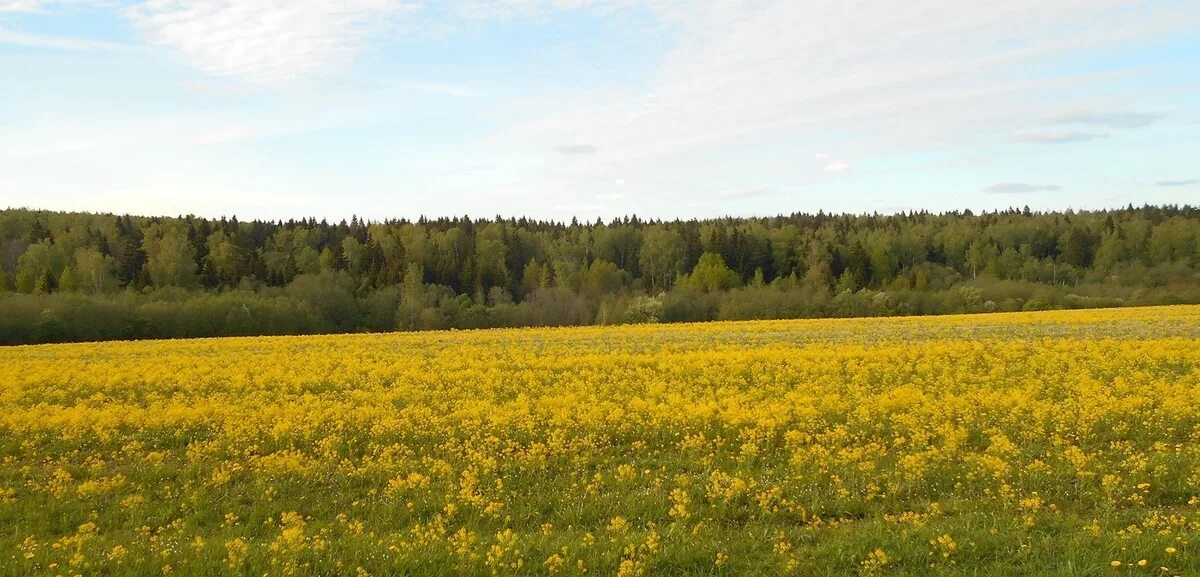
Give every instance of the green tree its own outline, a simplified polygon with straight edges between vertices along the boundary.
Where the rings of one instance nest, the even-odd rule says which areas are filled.
[[[347,268],[350,274],[356,281],[360,280],[363,273],[363,245],[354,236],[348,236],[343,239],[341,244],[343,257],[347,264]]]
[[[526,295],[532,294],[535,290],[548,288],[551,282],[549,268],[545,265],[531,259],[524,267],[521,282],[521,295],[522,300]]]
[[[615,293],[623,286],[623,273],[616,264],[602,259],[596,259],[583,275],[580,290],[581,294],[596,301],[603,295]]]
[[[183,231],[169,231],[159,238],[148,255],[146,267],[152,283],[158,287],[175,286],[187,288],[194,288],[198,283],[194,248]],[[217,258],[222,258],[219,253]]]
[[[65,291],[74,291],[78,289],[78,281],[77,276],[71,266],[66,266],[62,271],[58,280],[58,289]]]
[[[314,274],[322,271],[321,256],[312,246],[303,246],[298,249],[295,259],[297,269],[299,273],[308,274]]]
[[[432,273],[436,283],[450,286],[456,290],[460,291],[472,284],[474,276],[471,264],[471,259],[474,246],[464,229],[455,227],[442,232],[435,235],[434,240],[436,259]]]
[[[622,321],[628,323],[658,323],[662,317],[664,310],[664,305],[662,299],[656,297],[642,296],[634,299],[624,311]]]
[[[642,274],[650,281],[651,290],[669,289],[671,283],[683,269],[686,250],[686,245],[682,236],[678,233],[664,227],[655,227],[648,230],[644,235],[639,257]]]
[[[358,325],[360,315],[357,302],[353,294],[355,283],[345,271],[319,273],[314,275],[300,275],[286,287],[286,294],[311,306],[317,311],[329,330],[344,332],[353,331]]]
[[[821,241],[815,241],[809,244],[809,249],[804,261],[806,268],[804,272],[804,284],[810,287],[827,289],[833,282],[830,253]]]
[[[1092,265],[1098,239],[1088,232],[1078,227],[1074,227],[1066,234],[1062,244],[1062,254],[1063,262],[1078,267],[1088,267]]]
[[[56,288],[57,280],[63,266],[61,255],[55,246],[48,240],[43,240],[30,245],[19,259],[16,280],[16,288],[18,292],[27,293],[45,293],[50,292]]]
[[[727,266],[721,255],[713,253],[703,253],[689,277],[689,284],[695,289],[701,292],[714,292],[727,290],[739,286],[741,282],[737,274]]]
[[[478,232],[475,239],[475,289],[481,292],[491,287],[505,287],[509,285],[508,271],[506,262],[507,254],[507,249],[504,238],[504,229],[502,225],[493,223],[481,228]]]
[[[108,256],[93,248],[81,248],[76,251],[74,259],[76,274],[79,280],[78,285],[81,291],[93,294],[109,292],[117,287],[116,270],[116,265],[112,257]]]
[[[205,266],[215,277],[219,284],[228,287],[235,287],[247,272],[247,255],[243,248],[236,244],[231,237],[222,230],[218,230],[210,235],[207,242],[209,252],[207,256]]]
[[[1148,250],[1151,261],[1157,264],[1185,261],[1195,256],[1200,245],[1200,226],[1180,218],[1176,217],[1165,221],[1153,229],[1148,241]]]
[[[620,269],[635,275],[638,273],[637,267],[641,245],[641,236],[637,228],[631,226],[616,225],[598,227],[595,232],[595,257],[614,263]]]
[[[330,249],[329,247],[325,247],[319,255],[318,260],[319,270],[322,272],[333,272],[336,268],[336,257]]]
[[[427,305],[427,300],[422,268],[419,264],[411,261],[406,268],[400,288],[399,305],[396,314],[396,320],[397,328],[404,330],[410,330],[418,328],[422,315]]]
[[[994,245],[981,240],[976,240],[970,244],[966,254],[966,261],[972,278],[976,278],[980,273],[989,272],[993,269],[994,263],[998,256],[998,251]]]

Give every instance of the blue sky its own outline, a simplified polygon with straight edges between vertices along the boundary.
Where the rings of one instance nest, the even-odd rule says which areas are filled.
[[[633,213],[654,218],[766,215],[798,211],[871,212],[1000,208],[1085,209],[1148,203],[1200,203],[1200,3],[1192,1],[1026,0],[987,4],[945,0],[878,1],[482,0],[0,0],[0,206],[274,219],[313,216],[317,218],[522,215],[556,219],[610,217]]]

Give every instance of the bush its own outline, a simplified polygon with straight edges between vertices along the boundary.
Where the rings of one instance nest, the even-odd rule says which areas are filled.
[[[642,296],[634,299],[632,303],[626,308],[622,316],[623,322],[628,323],[657,323],[661,320],[664,310],[664,305],[661,297],[657,297]]]

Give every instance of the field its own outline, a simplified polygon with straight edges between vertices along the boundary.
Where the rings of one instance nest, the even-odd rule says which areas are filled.
[[[1200,307],[1176,307],[917,318],[733,323],[79,344],[0,348],[0,575],[668,575],[1200,575]]]

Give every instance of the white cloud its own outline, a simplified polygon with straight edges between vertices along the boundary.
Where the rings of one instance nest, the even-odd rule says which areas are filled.
[[[1097,125],[1118,128],[1136,128],[1148,125],[1161,119],[1163,115],[1151,113],[1123,112],[1085,112],[1061,115],[1052,118],[1048,121],[1053,124],[1080,124]]]
[[[0,27],[0,44],[7,44],[56,50],[81,51],[136,51],[137,47],[124,44],[65,36],[25,33]]]
[[[459,84],[429,81],[414,81],[406,84],[407,87],[419,91],[450,96],[463,97],[471,97],[480,95],[478,91],[468,86]]]
[[[1037,192],[1048,192],[1061,191],[1063,187],[1055,185],[1038,185],[1023,183],[1004,182],[995,184],[982,188],[982,192],[990,194],[1025,194]]]
[[[258,82],[272,82],[292,79],[312,72],[325,65],[347,59],[362,48],[372,24],[381,18],[412,8],[408,3],[396,0],[150,0],[127,9],[126,13],[151,43],[175,49],[189,62],[210,74],[239,77]]]
[[[1058,144],[1087,141],[1109,137],[1107,133],[1089,133],[1077,131],[1041,131],[1039,132],[1022,132],[1014,134],[1012,138],[1013,142],[1026,142],[1046,144]]]
[[[770,188],[764,187],[748,187],[744,188],[738,188],[719,191],[717,196],[722,199],[735,200],[741,200],[753,198],[771,194],[773,192]]]
[[[578,156],[580,155],[584,156],[593,154],[597,152],[597,148],[595,146],[586,144],[560,144],[553,147],[553,151],[566,155]]]
[[[0,12],[23,12],[30,13],[43,11],[47,6],[57,3],[49,0],[0,0]]]
[[[507,20],[519,18],[537,18],[550,13],[585,8],[599,9],[604,12],[611,12],[625,7],[647,5],[651,7],[673,4],[672,0],[454,0],[443,2],[445,10],[457,17],[469,20]]]
[[[189,135],[189,143],[199,146],[209,146],[232,143],[250,140],[260,135],[259,131],[243,124],[230,125],[198,130]]]
[[[91,7],[101,7],[112,4],[114,0],[0,0],[0,13],[48,14],[57,9],[66,8],[74,6]]]
[[[1111,111],[1109,112],[1087,112],[1064,114],[1049,118],[1045,123],[1052,125],[1074,125],[1097,126],[1120,129],[1127,129],[1144,127],[1162,118],[1161,114]],[[1080,130],[1043,130],[1018,132],[1011,137],[1014,142],[1027,142],[1045,144],[1061,144],[1094,140],[1110,137],[1108,133],[1087,132]]]
[[[859,154],[867,147],[902,153],[991,132],[993,125],[1011,127],[1038,112],[1030,94],[1070,82],[1087,82],[1088,77],[1028,73],[1026,63],[1042,56],[1067,54],[1187,29],[1200,24],[1200,10],[1183,2],[1146,5],[1136,0],[1064,0],[1048,3],[1037,0],[985,3],[937,0],[897,3],[888,0],[844,1],[763,0],[754,2],[645,2],[670,30],[664,36],[679,39],[647,81],[537,100],[529,106],[527,120],[515,133],[517,139],[535,146],[549,146],[571,139],[592,143],[603,151],[604,170],[631,164],[650,172],[665,157],[677,157],[724,146],[758,142],[781,135],[827,131],[860,139],[847,153]]]
[[[829,154],[825,153],[819,153],[814,155],[814,162],[822,166],[822,170],[829,172],[842,172],[847,170],[851,167],[849,163],[844,160],[836,158]]]
[[[594,215],[604,210],[604,206],[600,204],[590,203],[567,205],[563,204],[551,206],[550,210],[555,213],[578,216],[587,215]]]
[[[1088,63],[1147,38],[1167,38],[1200,26],[1200,4],[1178,0],[1018,0],[996,3],[920,0],[901,5],[887,0],[709,0],[294,0],[95,0],[101,6],[119,6],[155,50],[168,50],[214,77],[186,81],[188,91],[225,96],[262,95],[260,85],[328,72],[386,40],[389,52],[447,47],[453,52],[394,77],[339,77],[336,90],[278,92],[279,110],[262,111],[255,105],[199,110],[122,106],[111,114],[83,114],[99,126],[67,122],[31,139],[0,133],[0,173],[28,172],[33,186],[68,162],[111,166],[115,181],[138,180],[150,157],[163,157],[155,181],[137,190],[199,188],[198,182],[233,191],[343,190],[360,173],[400,210],[455,211],[454,195],[408,192],[434,189],[427,178],[410,187],[425,166],[348,171],[329,161],[327,182],[288,176],[297,169],[247,161],[235,178],[227,161],[200,166],[193,156],[216,155],[230,142],[266,161],[277,159],[274,136],[331,126],[378,126],[455,106],[469,131],[449,121],[437,138],[450,152],[413,145],[432,167],[484,163],[498,168],[465,175],[434,175],[435,190],[477,195],[488,205],[514,211],[625,209],[639,202],[669,216],[716,210],[752,193],[738,183],[761,184],[789,202],[853,207],[856,196],[837,192],[864,186],[898,187],[906,174],[926,174],[954,163],[975,166],[1014,162],[971,147],[994,144],[996,134],[1021,142],[1079,142],[1155,122],[1159,116],[1131,110],[1173,111],[1170,102],[1136,89],[1147,66],[1085,66],[1088,72],[1068,73],[1056,58]],[[458,45],[451,34],[480,32],[490,23],[471,19],[518,20],[556,32],[589,21],[580,38],[537,38],[531,44],[552,47],[556,54],[522,54],[523,62],[461,63],[459,49],[479,49],[478,36]],[[0,29],[0,41],[76,51],[110,47],[86,40],[32,35]],[[50,12],[68,4],[46,0],[0,0],[0,10]],[[1022,175],[1032,155],[1071,151],[1072,147],[1009,146]],[[1052,185],[998,183],[988,192],[1052,191]],[[426,136],[395,130],[384,143],[400,150]],[[101,189],[102,174],[90,174],[63,189]],[[640,62],[609,64],[610,48],[620,48]],[[1151,174],[1168,175],[1179,168],[1163,161]],[[165,110],[188,118],[146,119]],[[815,147],[837,153],[804,158]],[[963,189],[962,181],[942,183],[943,190]],[[462,98],[420,97],[415,91]],[[38,175],[25,161],[46,167]],[[889,170],[897,180],[874,177]],[[1072,180],[1069,191],[1088,188]],[[437,44],[416,45],[434,36]]]
[[[1182,187],[1200,184],[1200,179],[1187,179],[1183,180],[1168,180],[1156,182],[1156,186],[1165,187]]]

